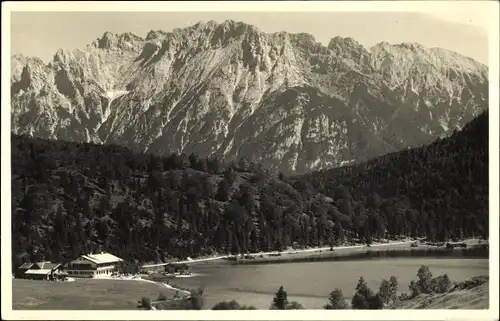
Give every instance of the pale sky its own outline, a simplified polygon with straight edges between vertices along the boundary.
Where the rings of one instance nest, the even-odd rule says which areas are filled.
[[[230,19],[255,25],[264,32],[305,32],[314,35],[316,39],[326,45],[334,36],[352,37],[367,48],[384,40],[392,44],[406,42],[417,42],[427,47],[439,47],[455,51],[487,64],[488,56],[488,19],[471,8],[455,14],[436,11],[431,14],[404,12],[108,12],[11,12],[11,53],[40,57],[47,63],[59,48],[71,49],[84,47],[99,37],[106,31],[117,33],[131,32],[144,38],[149,30],[163,30],[168,32],[175,28],[182,28],[203,21],[213,20],[220,22]]]

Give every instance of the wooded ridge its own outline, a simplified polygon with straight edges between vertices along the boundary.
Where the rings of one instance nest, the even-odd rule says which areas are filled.
[[[185,258],[220,253],[238,253],[281,249],[295,244],[311,246],[333,245],[356,238],[367,240],[397,235],[426,236],[430,239],[443,241],[453,237],[488,236],[488,115],[487,111],[448,138],[438,140],[428,146],[395,152],[358,165],[324,170],[301,176],[274,176],[258,165],[243,160],[225,165],[214,158],[201,158],[196,155],[173,155],[166,157],[137,153],[119,146],[46,140],[12,135],[12,242],[14,267],[24,261],[45,259],[59,261],[85,253],[102,249],[128,260],[147,262],[165,261],[169,257]]]

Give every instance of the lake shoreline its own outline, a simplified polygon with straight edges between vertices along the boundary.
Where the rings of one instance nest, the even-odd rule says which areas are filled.
[[[412,280],[418,279],[417,272],[422,265],[428,266],[434,277],[445,274],[455,283],[476,276],[489,275],[489,264],[488,259],[474,257],[462,258],[447,256],[437,257],[409,257],[348,261],[330,261],[302,263],[292,262],[288,264],[269,264],[253,265],[249,264],[233,265],[229,264],[213,265],[201,265],[195,269],[204,274],[198,278],[177,279],[170,282],[173,287],[184,289],[195,289],[200,287],[205,289],[205,304],[204,309],[209,309],[221,301],[234,300],[243,305],[253,306],[259,309],[268,309],[279,287],[283,286],[287,292],[289,301],[297,301],[305,307],[311,309],[322,309],[332,291],[337,288],[341,289],[345,299],[350,300],[354,294],[358,280],[362,276],[373,291],[378,290],[381,280],[395,276],[398,280],[400,292],[408,292],[408,286]]]
[[[162,263],[143,265],[143,269],[160,269],[164,266],[170,264],[213,265],[251,265],[274,264],[331,261],[353,261],[388,258],[434,257],[439,258],[445,257],[456,258],[489,258],[489,252],[488,241],[484,243],[477,239],[467,239],[461,242],[467,244],[467,248],[459,248],[449,249],[444,246],[438,246],[419,243],[421,244],[417,247],[413,247],[411,243],[418,243],[418,241],[406,239],[402,241],[374,242],[371,247],[362,244],[338,246],[334,247],[322,247],[303,249],[290,249],[282,251],[277,251],[253,253],[249,253],[245,255],[225,255],[191,259],[168,263]],[[170,275],[161,279],[177,280],[177,276]]]
[[[288,250],[263,252],[248,253],[244,255],[255,258],[263,257],[267,258],[270,257],[274,257],[277,255],[294,255],[295,257],[299,255],[309,255],[328,251],[332,249],[337,250],[348,250],[365,248],[365,244],[357,242],[355,245],[345,245],[337,246],[317,247],[302,249],[297,249],[289,248]],[[236,255],[234,254],[228,254],[226,255],[217,255],[205,257],[198,257],[194,259],[189,257],[185,260],[150,264],[145,264],[140,268],[145,269],[157,268],[165,266],[169,264],[200,264],[213,263],[220,264],[221,261],[224,262],[230,261],[243,254]],[[372,243],[372,247],[385,247],[402,246],[400,245],[408,246],[416,240],[406,239],[402,241],[376,242]]]
[[[318,262],[331,261],[352,261],[380,259],[399,258],[417,258],[422,257],[433,258],[452,258],[489,259],[489,250],[487,246],[483,245],[477,245],[467,248],[461,248],[449,249],[441,247],[438,248],[430,246],[426,246],[414,248],[373,248],[368,247],[350,250],[351,251],[328,251],[305,255],[291,255],[272,257],[266,257],[250,259],[238,259],[234,261],[230,261],[226,260],[221,262],[231,265],[256,265],[273,264],[296,263]]]

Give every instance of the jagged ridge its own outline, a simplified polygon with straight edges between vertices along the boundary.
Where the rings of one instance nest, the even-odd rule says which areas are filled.
[[[224,160],[243,157],[277,170],[302,172],[349,163],[404,148],[428,143],[435,138],[448,135],[487,108],[487,67],[468,58],[442,49],[427,49],[417,44],[390,45],[384,42],[367,50],[353,39],[336,37],[325,47],[308,34],[264,33],[254,26],[230,20],[220,24],[213,21],[170,32],[150,31],[145,38],[128,33],[118,35],[107,32],[83,50],[59,50],[46,67],[41,60],[13,57],[12,84],[12,128],[14,133],[31,135],[44,138],[113,143],[161,154],[194,152],[203,156],[214,155]]]

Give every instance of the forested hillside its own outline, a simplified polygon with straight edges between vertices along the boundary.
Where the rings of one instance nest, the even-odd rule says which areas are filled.
[[[367,217],[372,227],[382,231],[385,227],[389,233],[412,235],[425,235],[432,239],[443,240],[453,237],[488,236],[489,199],[488,178],[488,112],[486,111],[464,127],[462,131],[456,132],[449,138],[439,139],[428,146],[401,151],[376,158],[362,164],[316,172],[298,179],[297,183],[339,200],[343,198],[349,200],[342,207],[342,212],[355,220]]]
[[[214,253],[239,252],[279,249],[296,243],[312,246],[331,244],[358,237],[368,239],[389,235],[426,235],[434,239],[443,239],[454,236],[488,235],[488,117],[486,112],[459,132],[429,146],[390,154],[359,165],[294,177],[273,177],[257,165],[242,160],[235,164],[221,164],[218,160],[201,158],[194,155],[173,155],[165,157],[134,153],[122,147],[37,139],[12,135],[12,223],[13,265],[32,259],[62,260],[82,253],[103,249],[124,258],[142,261],[163,261],[170,256],[184,258]]]

